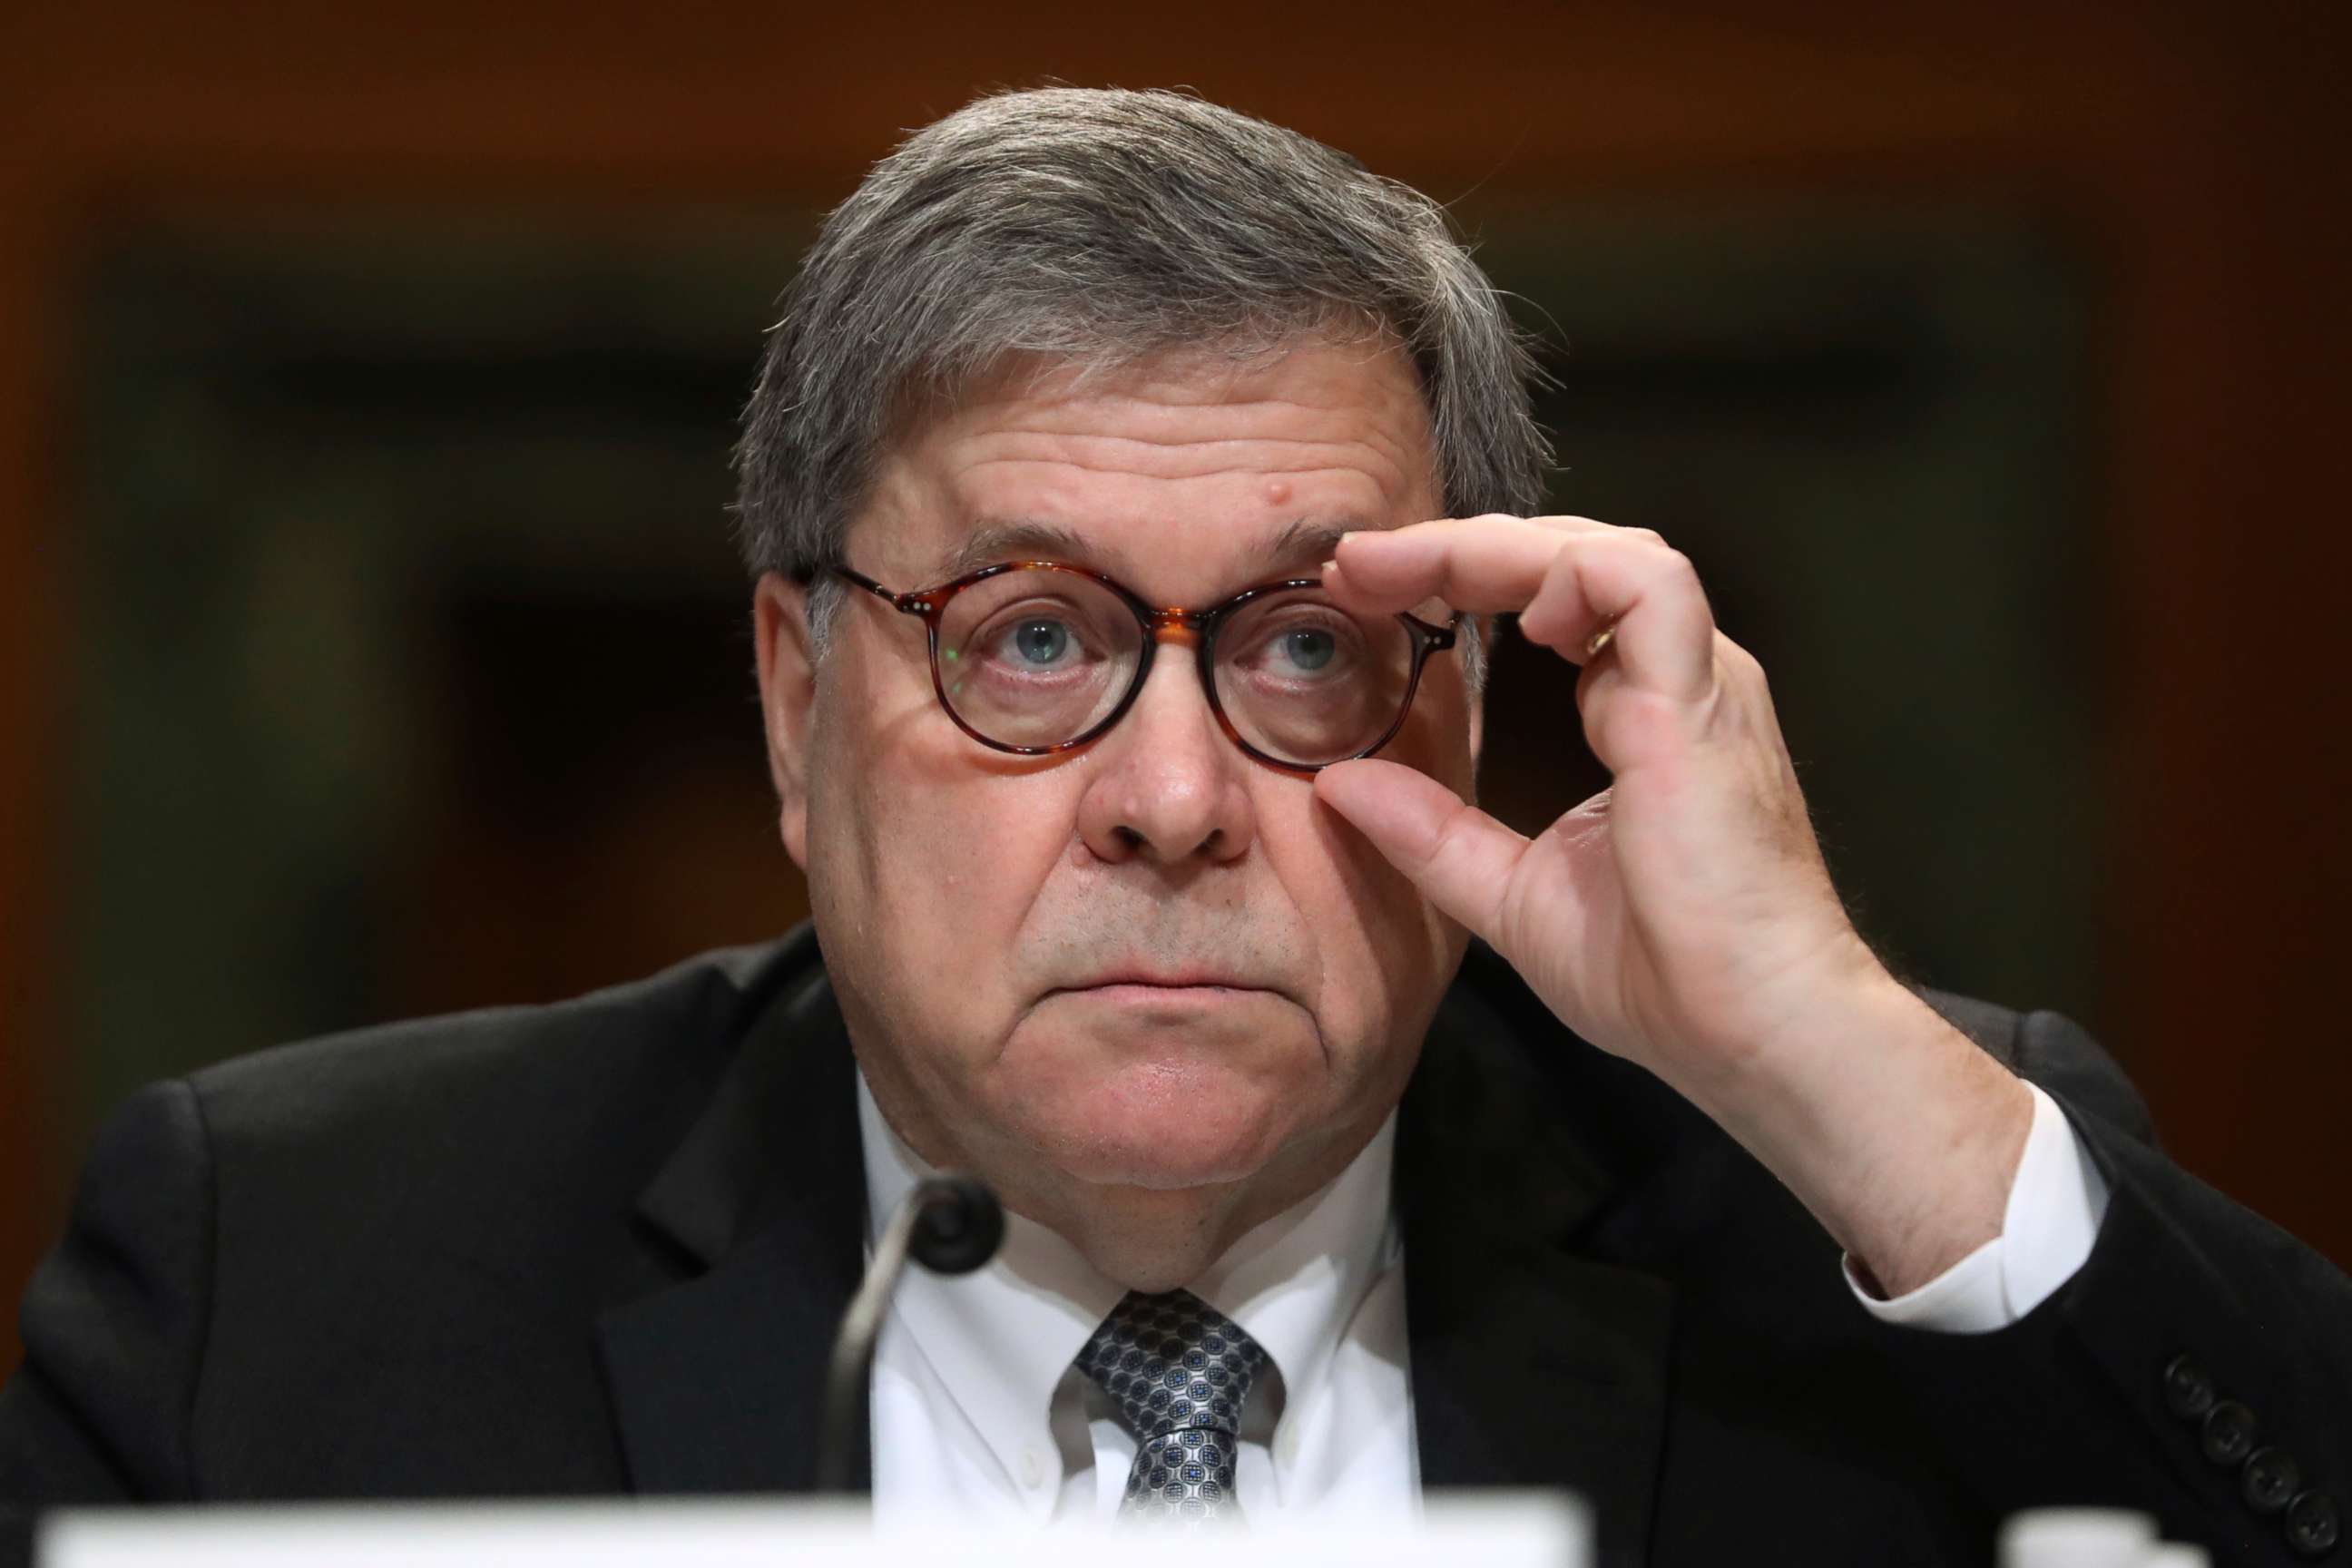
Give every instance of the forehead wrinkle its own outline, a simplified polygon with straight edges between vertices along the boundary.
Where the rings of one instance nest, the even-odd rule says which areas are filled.
[[[975,440],[1017,440],[1026,437],[1057,442],[1118,447],[1123,446],[1173,449],[1265,446],[1325,447],[1367,447],[1388,453],[1396,443],[1389,434],[1367,427],[1371,422],[1360,420],[1346,429],[1293,434],[1272,434],[1261,429],[1243,434],[1223,434],[1174,431],[1165,434],[1092,428],[1074,424],[1065,428],[1046,423],[1008,426],[968,438]],[[1227,405],[1202,405],[1221,412]]]
[[[1257,478],[1311,481],[1334,477],[1340,482],[1329,487],[1333,493],[1321,511],[1346,521],[1355,529],[1388,527],[1392,523],[1381,521],[1389,508],[1403,507],[1412,498],[1421,481],[1406,471],[1376,472],[1361,464],[1344,462],[1264,470]],[[962,497],[953,507],[985,506],[973,492],[984,489],[971,482],[973,477],[987,469],[1022,469],[1041,465],[1082,473],[1163,484],[1207,476],[1141,474],[1128,465],[1087,463],[1066,454],[1046,458],[1020,456],[992,456],[965,465],[949,487],[949,494]],[[1376,500],[1370,512],[1360,511],[1353,498],[1364,495],[1364,486]],[[1422,521],[1424,515],[1418,512],[1401,521]]]
[[[957,467],[963,476],[1000,466],[1043,465],[1086,472],[1166,481],[1253,471],[1270,477],[1306,477],[1332,472],[1360,476],[1391,496],[1412,489],[1420,472],[1412,457],[1384,433],[1367,430],[1334,438],[1259,434],[1194,440],[1162,440],[1101,433],[1051,433],[1034,430],[1002,430],[967,439]]]
[[[1095,568],[1118,577],[1132,564],[1117,542],[1089,541],[1070,529],[1036,520],[982,517],[941,563],[940,581],[951,580],[981,568],[1012,560],[1044,559]],[[1263,541],[1247,558],[1259,563],[1252,572],[1272,573],[1299,563],[1314,564],[1329,558],[1344,533],[1375,525],[1348,516],[1330,522],[1300,517],[1263,531]]]
[[[1279,389],[1251,395],[1237,395],[1235,380],[1223,375],[1197,380],[1179,375],[1142,378],[1129,387],[1116,388],[1092,384],[1006,396],[982,395],[969,400],[969,407],[990,404],[1021,406],[1047,418],[1075,413],[1082,421],[1089,406],[1129,409],[1145,421],[1163,423],[1202,414],[1234,413],[1245,416],[1266,407],[1291,409],[1308,416],[1345,421],[1360,417],[1367,403],[1353,385],[1339,384],[1334,395],[1315,395],[1318,392],[1333,392],[1335,379],[1322,375],[1304,384],[1293,379]],[[1376,401],[1417,402],[1417,386],[1402,381],[1375,390]],[[1336,383],[1354,382],[1353,376],[1342,376]]]

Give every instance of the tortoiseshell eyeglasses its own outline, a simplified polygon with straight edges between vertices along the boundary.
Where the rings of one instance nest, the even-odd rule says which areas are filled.
[[[1034,756],[1071,751],[1099,738],[1125,715],[1142,689],[1161,639],[1189,638],[1212,712],[1233,742],[1254,760],[1302,773],[1378,752],[1402,729],[1429,655],[1454,646],[1459,616],[1440,626],[1409,615],[1361,617],[1338,606],[1315,578],[1297,578],[1255,585],[1210,608],[1154,607],[1113,579],[1085,568],[1046,560],[992,564],[925,591],[897,593],[843,565],[833,572],[926,624],[934,690],[950,719],[972,739],[997,751]]]

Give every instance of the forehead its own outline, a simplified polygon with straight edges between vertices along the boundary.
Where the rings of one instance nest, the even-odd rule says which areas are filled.
[[[1387,344],[1309,342],[1243,360],[1213,352],[1163,355],[1115,370],[1013,364],[914,418],[885,452],[871,500],[850,534],[854,554],[933,582],[991,561],[1034,554],[1156,574],[1163,581],[1324,559],[1340,531],[1396,526],[1436,515],[1432,440],[1416,374],[1402,354]]]

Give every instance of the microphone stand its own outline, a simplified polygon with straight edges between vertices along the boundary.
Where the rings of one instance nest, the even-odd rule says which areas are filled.
[[[967,1274],[985,1265],[1002,1244],[1004,1224],[1002,1206],[992,1193],[974,1177],[949,1173],[919,1181],[893,1212],[877,1241],[866,1272],[843,1319],[829,1362],[816,1472],[819,1491],[847,1493],[851,1455],[864,1433],[872,1358],[883,1319],[909,1257],[940,1275]]]

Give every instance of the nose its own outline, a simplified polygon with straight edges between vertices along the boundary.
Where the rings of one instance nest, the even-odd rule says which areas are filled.
[[[1152,669],[1125,718],[1090,748],[1092,773],[1081,803],[1078,827],[1084,844],[1098,859],[1114,864],[1138,859],[1167,866],[1231,863],[1246,852],[1255,837],[1255,815],[1246,771],[1254,765],[1223,733],[1197,677],[1190,646],[1172,638],[1159,649]]]

